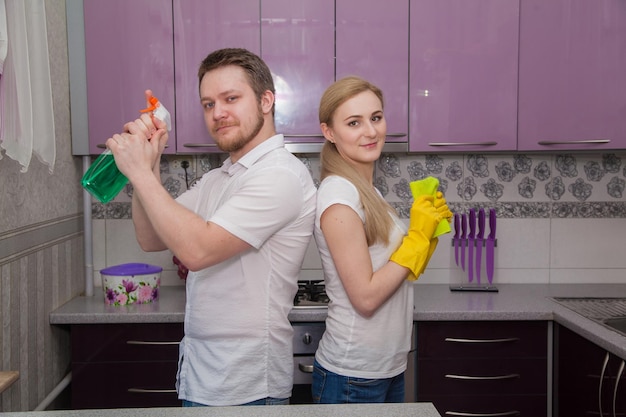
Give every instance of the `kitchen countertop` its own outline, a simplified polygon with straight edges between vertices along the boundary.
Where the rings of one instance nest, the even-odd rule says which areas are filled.
[[[574,331],[619,357],[626,358],[626,337],[595,322],[582,316],[554,301],[552,297],[626,297],[626,284],[507,284],[497,285],[499,292],[464,292],[450,291],[449,285],[427,284],[415,284],[414,321],[505,320],[552,320]],[[50,313],[50,324],[136,323],[167,323],[184,322],[185,287],[181,286],[161,287],[159,299],[156,303],[118,307],[104,305],[102,290],[97,288],[93,297],[77,297]],[[326,317],[326,309],[293,309],[288,317],[293,323],[323,321]]]
[[[4,413],[3,416],[10,417],[109,417],[168,417],[172,416],[189,417],[288,417],[296,416],[303,417],[325,417],[329,416],[344,417],[377,417],[381,416],[398,417],[440,417],[432,403],[406,403],[402,404],[358,404],[336,405],[299,405],[277,406],[250,406],[228,407],[147,408],[96,410],[75,410],[32,412],[14,412]]]

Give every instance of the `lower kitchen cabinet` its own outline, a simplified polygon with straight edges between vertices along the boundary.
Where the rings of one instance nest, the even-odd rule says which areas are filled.
[[[179,344],[183,336],[183,323],[142,323],[140,324],[84,324],[71,326],[72,369],[71,397],[73,409],[113,408],[154,407],[181,406],[175,389]]]
[[[626,380],[625,361],[570,330],[560,325],[555,325],[555,384],[554,388],[555,398],[555,417],[586,416],[626,416]]]
[[[548,416],[548,323],[541,321],[431,321],[417,323],[417,402],[432,402],[441,415],[473,415],[526,416],[539,417]]]

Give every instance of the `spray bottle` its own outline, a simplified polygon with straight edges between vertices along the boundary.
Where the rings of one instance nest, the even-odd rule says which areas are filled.
[[[115,164],[114,157],[109,148],[100,154],[84,175],[81,181],[83,187],[102,203],[107,203],[113,199],[124,187],[127,184],[128,180],[119,170]],[[140,111],[142,113],[152,112],[153,117],[165,122],[168,131],[171,130],[171,119],[170,114],[166,108],[162,105],[156,97],[151,97],[149,100],[151,106]]]

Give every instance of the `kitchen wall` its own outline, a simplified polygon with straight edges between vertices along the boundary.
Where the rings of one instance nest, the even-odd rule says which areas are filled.
[[[453,211],[462,213],[472,207],[496,208],[498,214],[495,283],[626,283],[626,259],[623,255],[623,240],[626,235],[626,151],[611,153],[577,153],[419,155],[397,154],[384,154],[377,165],[375,183],[388,201],[397,208],[402,218],[407,219],[411,200],[409,182],[430,175],[440,178],[440,187]],[[96,271],[110,265],[135,261],[147,262],[164,266],[163,285],[182,285],[171,260],[171,252],[143,253],[135,242],[130,216],[130,198],[133,188],[128,186],[115,200],[107,205],[93,203],[94,249],[94,267]],[[223,156],[215,155],[171,156],[163,160],[161,166],[164,184],[172,196],[177,196],[205,172],[220,165]],[[425,273],[417,283],[463,283],[467,276],[455,263],[450,234],[440,238],[439,245]],[[321,279],[319,258],[313,244],[306,257],[302,279]],[[309,168],[314,179],[319,182],[319,160],[316,155],[299,155]],[[191,162],[187,172],[181,168],[181,161]],[[100,285],[99,276],[95,274],[95,285]]]
[[[58,326],[50,326],[48,316],[50,312],[84,291],[83,249],[83,210],[81,189],[79,183],[82,172],[81,159],[71,156],[69,92],[65,0],[45,0],[46,11],[53,97],[55,131],[49,133],[56,138],[56,161],[53,174],[34,156],[27,172],[21,173],[19,164],[4,155],[0,162],[0,321],[0,371],[16,370],[20,373],[19,379],[0,396],[0,411],[22,411],[33,410],[63,378],[70,369],[69,332]]]

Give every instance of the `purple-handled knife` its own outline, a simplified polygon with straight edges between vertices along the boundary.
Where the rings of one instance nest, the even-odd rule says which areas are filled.
[[[474,247],[475,243],[476,223],[476,212],[474,208],[469,209],[469,223],[468,246],[468,276],[470,284],[473,280],[474,266]]]
[[[476,275],[477,283],[480,284],[481,274],[482,252],[484,242],[485,222],[485,212],[483,208],[480,208],[478,214],[478,231],[476,237],[476,255],[475,259],[476,269]]]
[[[454,215],[454,233],[453,240],[454,248],[455,262],[458,267],[459,264],[459,243],[461,230],[460,229],[460,215],[456,212]]]
[[[496,236],[496,213],[495,209],[490,209],[489,214],[489,223],[490,231],[486,241],[486,262],[487,276],[489,284],[491,284],[493,280],[494,268],[494,255]]]
[[[461,234],[460,238],[461,242],[461,266],[463,271],[465,271],[465,248],[467,245],[467,216],[464,212],[461,216]]]

